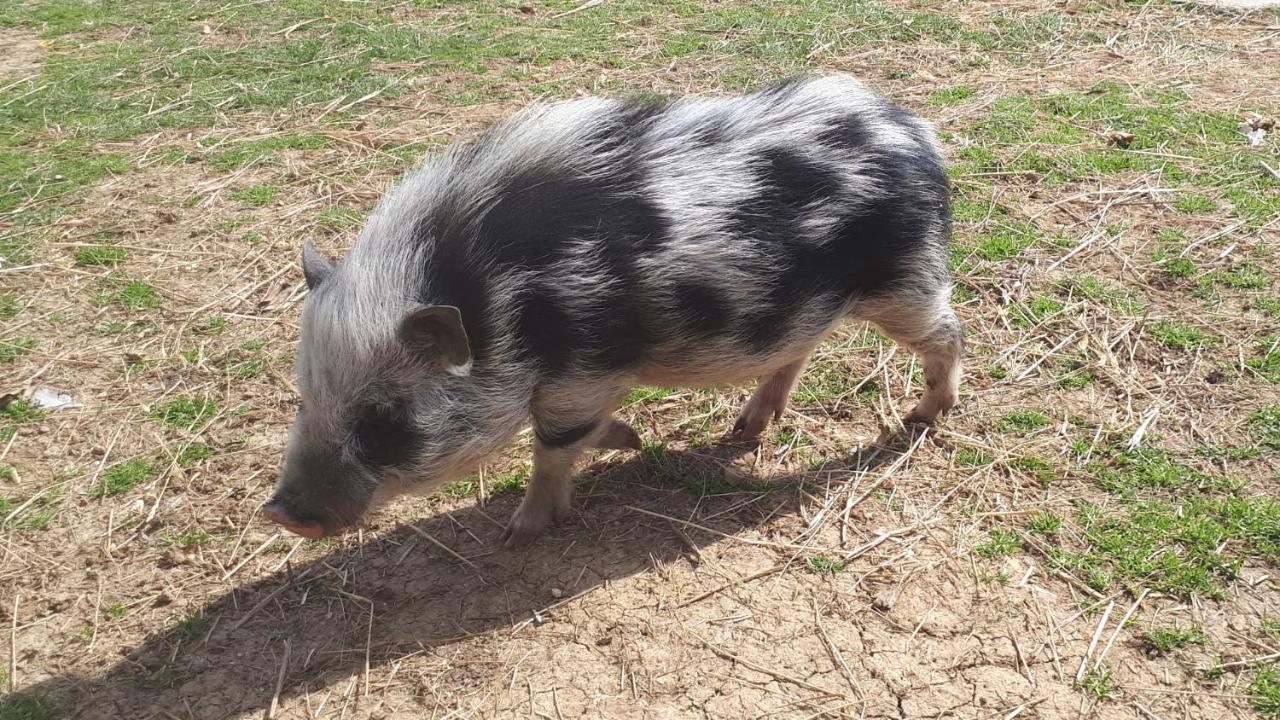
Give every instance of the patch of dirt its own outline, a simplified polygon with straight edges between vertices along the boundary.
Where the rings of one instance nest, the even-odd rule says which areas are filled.
[[[10,79],[27,76],[37,71],[45,50],[40,44],[38,36],[33,33],[13,28],[0,28],[0,47],[3,51],[0,55],[0,78]]]
[[[988,177],[992,197],[1016,218],[1077,240],[1108,228],[1076,252],[1041,245],[966,278],[974,297],[960,304],[972,349],[961,407],[919,444],[875,450],[871,441],[909,404],[911,360],[853,327],[819,350],[813,366],[878,384],[879,393],[794,402],[781,424],[798,440],[737,449],[707,441],[728,429],[748,390],[682,391],[626,407],[620,415],[672,455],[726,483],[696,486],[687,471],[660,478],[646,462],[619,451],[590,459],[571,521],[524,552],[501,551],[498,535],[519,496],[397,501],[355,532],[324,544],[280,537],[256,515],[272,484],[295,403],[290,372],[302,289],[296,255],[304,237],[317,237],[329,252],[347,247],[357,228],[321,220],[328,210],[361,217],[409,161],[392,154],[406,143],[466,135],[563,82],[579,88],[715,92],[717,64],[644,58],[618,70],[588,61],[557,61],[492,89],[505,95],[465,108],[441,103],[439,94],[467,90],[466,79],[407,63],[377,67],[416,84],[400,98],[370,100],[356,120],[228,116],[211,129],[166,130],[99,149],[127,155],[132,172],[100,182],[73,216],[42,229],[32,274],[4,274],[4,288],[34,302],[4,329],[41,338],[33,352],[4,367],[5,376],[71,388],[86,407],[22,425],[0,457],[17,474],[0,479],[0,495],[23,499],[54,488],[58,514],[43,530],[3,529],[1,625],[16,643],[18,696],[62,695],[81,718],[699,717],[1036,718],[1250,717],[1243,665],[1215,679],[1200,669],[1270,653],[1255,640],[1260,619],[1280,606],[1275,566],[1247,562],[1222,601],[1095,591],[1030,551],[991,561],[974,557],[990,528],[1014,526],[1042,510],[1070,519],[1080,501],[1106,505],[1116,500],[1067,468],[1047,481],[994,461],[976,467],[958,462],[958,450],[977,448],[994,458],[1042,457],[1065,469],[1069,445],[1096,432],[1146,430],[1169,450],[1194,459],[1197,445],[1241,443],[1243,417],[1275,392],[1235,370],[1275,322],[1244,311],[1237,295],[1208,310],[1187,282],[1162,284],[1151,258],[1161,229],[1180,229],[1189,243],[1234,223],[1223,208],[1196,216],[1173,210],[1158,174],[1129,171],[1053,186],[1036,177]],[[812,66],[857,71],[952,132],[949,149],[993,99],[1018,92],[1083,91],[1097,81],[1190,83],[1188,108],[1267,107],[1261,62],[1276,55],[1257,27],[1207,13],[1145,3],[1087,15],[1106,39],[1029,69],[997,54],[980,67],[952,63],[949,48],[910,46],[820,52]],[[1144,294],[1153,317],[1184,317],[1223,336],[1222,344],[1187,354],[1161,347],[1144,334],[1148,319],[1069,298],[1054,321],[1019,327],[1013,309],[1082,275]],[[328,147],[285,151],[220,172],[200,160],[235,144],[291,131],[325,134]],[[1207,242],[1190,253],[1206,272],[1248,255],[1276,272],[1262,229],[1236,228],[1221,245]],[[90,489],[116,462],[146,457],[158,471],[119,496],[95,497]],[[177,397],[208,397],[217,409],[195,429],[162,426],[151,410]],[[1278,459],[1190,461],[1249,479],[1251,492],[1276,493]],[[132,313],[96,297],[119,278],[152,284],[162,304]],[[1208,642],[1157,656],[1141,633],[1171,623],[1202,626]],[[1047,368],[1057,352],[1072,354],[1097,380],[1066,390]],[[995,429],[1010,408],[1044,409],[1053,423],[1025,435]],[[120,267],[77,266],[73,253],[107,242],[129,253]],[[1080,689],[1075,676],[1093,666],[1110,670],[1114,690],[1101,702]],[[528,442],[520,441],[486,470],[489,477],[527,472]],[[928,103],[937,88],[955,84],[976,89],[969,103],[943,108]],[[250,207],[234,191],[267,184],[280,188],[272,202]],[[186,465],[176,460],[186,442],[207,443],[212,456]],[[806,563],[811,557],[843,558],[841,570],[821,573]],[[215,28],[201,43],[242,42],[236,31]],[[987,225],[964,220],[957,234],[965,242]],[[1203,51],[1238,45],[1248,60]],[[1042,2],[1002,3],[1038,11]]]

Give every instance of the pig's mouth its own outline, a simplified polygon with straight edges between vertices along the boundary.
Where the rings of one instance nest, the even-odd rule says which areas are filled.
[[[354,523],[349,522],[327,521],[298,516],[285,507],[279,499],[274,499],[263,506],[262,511],[263,517],[294,534],[310,540],[317,540],[329,535],[335,534],[343,528]]]

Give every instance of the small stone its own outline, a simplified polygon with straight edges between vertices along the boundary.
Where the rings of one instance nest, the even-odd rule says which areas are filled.
[[[558,588],[552,588],[550,592],[553,597],[558,599],[563,597],[563,591]]]

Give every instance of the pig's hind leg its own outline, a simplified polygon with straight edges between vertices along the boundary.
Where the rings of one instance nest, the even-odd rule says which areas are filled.
[[[949,288],[944,287],[933,293],[923,295],[905,291],[893,297],[862,304],[853,311],[856,316],[874,323],[888,336],[921,357],[924,366],[925,390],[922,399],[902,421],[907,424],[933,424],[939,416],[957,404],[964,342],[961,324],[948,303]]]
[[[738,416],[732,432],[737,438],[748,441],[757,439],[770,422],[780,419],[786,407],[790,392],[803,370],[807,361],[807,357],[784,365],[762,379],[751,397]]]

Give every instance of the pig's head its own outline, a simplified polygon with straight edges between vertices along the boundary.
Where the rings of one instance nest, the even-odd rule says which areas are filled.
[[[336,266],[307,244],[303,253],[303,270],[310,291],[302,315],[296,370],[301,404],[292,426],[283,465],[273,498],[263,508],[264,516],[298,535],[315,539],[355,523],[373,504],[411,488],[429,491],[480,460],[472,451],[474,430],[469,399],[475,392],[470,372],[471,352],[458,309],[446,305],[425,306],[398,296],[372,277],[369,269],[351,256]]]

